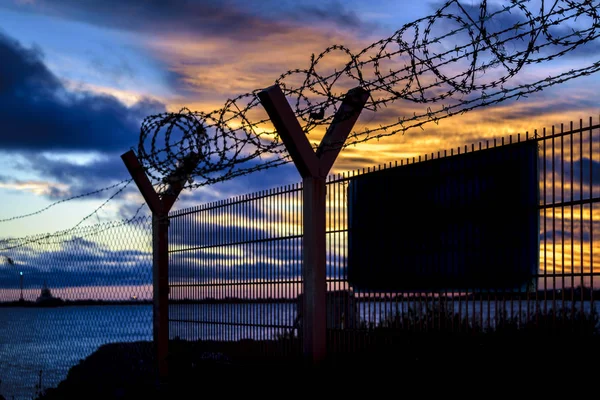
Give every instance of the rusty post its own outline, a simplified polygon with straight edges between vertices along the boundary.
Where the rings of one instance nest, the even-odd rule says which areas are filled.
[[[184,163],[186,170],[177,170],[167,180],[171,182],[169,188],[160,195],[156,192],[134,152],[130,150],[121,156],[123,161],[152,213],[153,277],[153,337],[157,359],[159,376],[162,385],[168,382],[168,365],[169,315],[168,303],[169,289],[168,272],[169,268],[168,255],[168,234],[169,222],[168,213],[185,185],[186,177],[195,167],[199,160],[199,155],[193,152],[187,155]]]
[[[346,139],[359,116],[370,94],[360,87],[349,90],[315,153],[281,90],[277,84],[258,93],[259,98],[275,127],[303,180],[303,255],[304,307],[302,324],[304,353],[307,360],[313,365],[317,365],[325,359],[326,352],[326,178]]]

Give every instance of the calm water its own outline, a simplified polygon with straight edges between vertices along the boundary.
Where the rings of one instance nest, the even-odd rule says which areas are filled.
[[[46,388],[55,386],[66,377],[69,368],[92,353],[101,345],[112,342],[128,342],[152,339],[152,307],[147,304],[137,306],[100,306],[45,308],[0,308],[0,377],[1,381],[0,392],[8,399],[30,399],[35,395],[36,386],[39,382],[39,371],[42,371],[42,386]]]
[[[8,399],[30,399],[35,396],[40,370],[43,388],[53,387],[66,377],[69,368],[92,353],[101,345],[113,342],[147,341],[152,339],[152,307],[148,305],[133,306],[95,306],[44,308],[0,308],[0,392]],[[289,331],[296,318],[296,304],[229,304],[205,305],[171,305],[170,318],[182,322],[170,322],[171,336],[189,340],[202,339],[236,340],[244,338],[273,338],[279,334]],[[377,323],[390,312],[407,312],[408,308],[419,309],[419,302],[398,304],[380,302],[376,303],[359,303],[358,310],[360,319]],[[484,325],[492,324],[496,314],[502,303],[456,301],[451,308],[463,315],[480,315]],[[527,312],[527,302],[514,301],[505,304],[509,316]],[[591,302],[583,302],[583,309],[588,314],[591,309]],[[244,322],[251,322],[262,326],[243,326]],[[184,322],[186,320],[209,322],[203,324]],[[596,301],[595,308],[600,311],[600,302]],[[563,307],[570,308],[571,304],[567,301]],[[582,304],[578,303],[574,305],[579,309]],[[557,306],[562,307],[562,303],[557,301]]]

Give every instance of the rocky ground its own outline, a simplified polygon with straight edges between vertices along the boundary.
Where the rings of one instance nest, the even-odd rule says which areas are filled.
[[[37,400],[72,399],[112,399],[199,398],[215,392],[230,395],[260,395],[284,392],[293,397],[317,388],[337,394],[356,394],[355,390],[365,390],[369,393],[396,385],[404,385],[419,381],[430,382],[434,386],[442,380],[455,381],[468,386],[491,380],[510,383],[524,377],[530,382],[568,382],[568,375],[580,382],[597,373],[600,356],[600,340],[597,336],[549,337],[542,339],[528,336],[498,337],[493,335],[473,337],[459,336],[404,337],[379,343],[364,344],[355,343],[353,352],[331,354],[319,368],[307,367],[300,356],[282,356],[298,348],[298,342],[261,342],[249,340],[229,343],[174,341],[170,343],[169,384],[161,383],[156,374],[152,343],[146,342],[107,344],[71,369],[66,379],[55,388],[49,389]],[[554,381],[552,376],[559,376],[560,381]]]

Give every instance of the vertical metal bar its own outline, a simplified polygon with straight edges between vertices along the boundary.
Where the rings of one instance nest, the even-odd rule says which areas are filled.
[[[565,183],[564,176],[565,169],[564,168],[564,136],[561,131],[560,142],[560,149],[561,167],[560,171],[561,179],[561,193],[560,200],[562,205],[561,208],[561,306],[564,311],[565,304],[565,238],[565,232],[564,234],[565,226],[565,205],[564,207],[565,199],[565,192],[564,187]],[[563,319],[563,323],[565,318],[565,312],[562,313]],[[554,290],[556,291],[556,287]]]
[[[203,299],[208,300],[210,287],[210,270],[211,266],[209,262],[208,251],[209,253],[210,238],[212,234],[212,229],[210,219],[210,208],[213,203],[208,203],[203,211],[204,217],[204,228],[202,234],[204,243],[206,247],[202,254],[204,269],[205,285],[202,286],[202,295]],[[202,327],[202,336],[204,340],[209,340],[209,328],[208,321],[210,305],[207,301],[199,310],[200,314],[200,319],[203,321],[201,325]],[[197,277],[202,275],[199,270]]]
[[[553,319],[552,317],[553,324],[555,324],[556,312],[556,247],[556,196],[555,153],[555,130],[553,124],[552,129],[552,135],[551,144],[552,148],[551,152],[552,156],[552,204],[553,204],[552,211],[552,297]],[[563,124],[561,124],[561,134],[563,131]]]
[[[253,217],[254,233],[255,239],[252,260],[251,264],[254,268],[246,270],[246,280],[250,280],[251,282],[247,288],[249,288],[251,298],[257,298],[259,294],[257,288],[258,284],[257,283],[260,278],[261,269],[260,265],[261,259],[261,245],[262,233],[261,229],[264,222],[260,219],[259,214],[262,203],[262,198],[263,192],[259,191],[255,197],[253,208]],[[255,338],[255,329],[254,325],[256,316],[255,307],[250,306],[248,307],[249,319],[249,337],[253,339]],[[252,269],[255,271],[254,276],[252,276]]]
[[[214,314],[215,303],[209,300],[214,299],[215,283],[215,270],[216,260],[211,260],[208,274],[210,285],[208,291],[209,302],[207,323],[208,333],[208,337],[210,340],[214,340],[214,326],[213,322],[214,318]],[[210,235],[209,242],[212,250],[218,247],[218,226],[216,220],[219,201],[214,201],[211,205],[209,212],[210,218]]]
[[[226,272],[224,278],[225,290],[224,297],[229,300],[224,304],[225,308],[225,321],[228,325],[225,325],[226,332],[225,339],[227,341],[233,340],[232,335],[234,326],[232,324],[234,320],[234,306],[231,299],[235,297],[232,292],[234,288],[232,284],[232,272],[235,265],[236,256],[240,254],[238,250],[239,248],[239,240],[238,235],[239,227],[237,217],[237,213],[240,197],[236,195],[231,202],[231,213],[229,218],[230,224],[230,235],[229,255],[226,262]]]
[[[301,244],[303,245],[297,247],[297,259],[302,259],[304,246],[306,235],[304,225],[300,222],[304,220],[305,209],[304,200],[304,182],[296,184],[299,190],[296,193],[296,204],[302,204],[302,207],[298,207],[296,214],[297,217],[296,222],[296,228],[298,232],[302,237]],[[304,282],[304,271],[305,267],[303,262],[296,265],[298,269],[296,274],[295,295],[302,294]],[[303,301],[299,306],[302,310],[302,323],[301,330],[302,339],[300,344],[299,342],[300,349],[304,349],[306,347],[304,342],[306,340],[303,327],[306,323],[305,317],[306,313],[306,302]]]
[[[594,177],[593,176],[593,143],[593,134],[592,125],[593,121],[591,116],[589,119],[589,140],[590,144],[589,155],[590,160],[589,165],[589,183],[590,191],[589,195],[590,201],[590,217],[589,221],[590,227],[590,292],[590,303],[591,307],[594,305],[594,260],[593,256],[594,244],[594,237],[593,233],[594,223],[593,217],[594,213],[594,204],[590,199],[594,199],[593,182]],[[595,308],[590,308],[592,310]]]
[[[296,253],[295,250],[297,242],[295,224],[295,207],[294,205],[296,184],[290,184],[284,198],[284,207],[286,219],[288,226],[287,232],[290,238],[286,240],[286,246],[282,249],[285,259],[289,261],[285,266],[286,275],[285,279],[286,283],[282,287],[282,296],[291,301],[286,305],[284,314],[286,318],[292,325],[294,327],[298,318],[297,300],[293,294],[293,282],[295,278]],[[286,352],[295,352],[294,343],[298,335],[296,330],[292,328],[289,342],[289,346],[285,347]]]
[[[580,154],[579,158],[580,166],[580,180],[579,184],[580,188],[580,241],[580,272],[581,276],[580,283],[580,301],[581,299],[580,310],[581,314],[584,315],[584,295],[585,291],[584,272],[585,259],[584,254],[584,206],[583,202],[584,198],[583,192],[584,180],[583,172],[584,168],[583,156],[584,152],[583,147],[583,136],[584,136],[582,119],[581,118],[579,123],[580,145]]]
[[[184,298],[193,299],[194,297],[192,291],[192,272],[196,267],[197,269],[196,258],[188,257],[197,252],[197,250],[186,249],[188,250],[183,253],[190,259],[185,269],[182,273],[182,277],[180,278],[185,285],[185,289],[181,296]],[[196,206],[194,210],[188,214],[182,219],[181,224],[185,226],[187,233],[191,239],[190,246],[192,248],[198,245],[197,236],[197,226],[193,223],[196,212]],[[183,329],[183,335],[182,339],[191,341],[196,339],[193,335],[193,331],[196,325],[195,323],[188,323],[186,327]],[[184,319],[192,321],[191,305],[180,304],[178,308],[180,316],[181,314]]]
[[[266,273],[265,241],[267,237],[268,216],[264,214],[266,198],[266,190],[261,190],[257,199],[256,217],[258,241],[256,248],[256,253],[255,270],[258,274],[253,276],[254,285],[251,285],[253,298],[262,301],[264,285],[264,277]],[[251,316],[252,332],[251,337],[256,340],[260,338],[260,312],[263,305],[259,302],[253,307],[251,307]]]
[[[284,241],[287,236],[287,227],[285,224],[285,217],[282,200],[286,190],[287,190],[287,185],[278,189],[275,203],[278,214],[279,212],[278,223],[281,228],[277,231],[280,238],[275,245],[275,261],[276,259],[275,270],[276,276],[274,286],[274,298],[281,299],[281,283],[285,277],[283,273],[284,269],[281,263],[282,256],[281,252]],[[276,317],[277,325],[283,325],[282,312],[283,307],[279,300],[277,300],[277,312]],[[278,333],[283,333],[282,329],[278,329]]]
[[[225,340],[228,328],[226,324],[222,323],[226,321],[227,315],[227,305],[222,301],[225,297],[227,289],[226,281],[224,278],[228,261],[231,251],[230,238],[231,220],[230,215],[231,203],[232,199],[225,199],[223,202],[223,207],[220,212],[221,228],[223,245],[222,243],[223,260],[218,263],[217,298],[219,299],[216,309],[217,309],[218,319],[217,330],[218,340]]]
[[[570,142],[570,199],[571,203],[570,208],[570,234],[571,254],[570,277],[571,283],[570,292],[571,312],[572,316],[574,312],[574,296],[575,280],[574,273],[575,269],[574,256],[574,250],[575,246],[574,237],[574,206],[572,202],[574,201],[574,174],[575,176],[574,167],[574,149],[573,151],[574,143],[573,138],[574,134],[571,129],[569,136]]]
[[[249,214],[249,233],[250,239],[248,257],[248,263],[243,266],[240,271],[241,281],[241,294],[244,299],[248,297],[250,288],[253,286],[249,279],[248,274],[248,269],[254,267],[255,259],[257,233],[256,230],[256,217],[255,212],[258,193],[253,193],[249,195],[248,210]],[[239,305],[243,312],[243,338],[249,338],[251,334],[250,332],[251,328],[250,326],[251,320],[250,305],[243,303]]]
[[[547,312],[547,207],[544,207],[544,270],[543,274],[544,282],[544,312]],[[543,177],[544,175],[543,194],[544,202],[547,203],[547,173],[546,171],[547,167],[546,149],[547,145],[546,132],[546,128],[543,128],[543,161]]]
[[[223,261],[219,260],[216,264],[215,269],[215,304],[214,308],[215,312],[214,324],[215,338],[217,340],[222,340],[222,331],[223,327],[220,323],[223,319],[222,309],[223,305],[219,301],[222,294],[222,279],[221,279],[223,267]],[[217,223],[219,228],[219,244],[218,251],[223,251],[225,257],[227,253],[226,238],[226,218],[228,199],[220,200],[220,205],[216,212]]]
[[[277,272],[277,249],[278,239],[281,231],[280,226],[280,213],[277,207],[277,194],[280,188],[272,188],[271,190],[270,207],[268,212],[273,215],[272,220],[271,232],[272,232],[268,245],[269,251],[269,268],[267,292],[267,302],[265,303],[268,325],[275,326],[278,309],[276,303],[274,303],[276,286]],[[270,327],[266,331],[265,337],[267,340],[271,339],[275,339],[278,332],[277,328]]]
[[[197,211],[200,217],[198,234],[199,238],[199,244],[204,247],[206,240],[206,236],[208,232],[206,210],[206,206],[204,205]],[[192,283],[200,283],[199,275],[206,270],[206,263],[205,258],[206,250],[201,248],[198,255],[199,261],[201,268],[194,270]],[[206,308],[206,304],[199,304],[194,307],[194,311],[199,321],[204,320],[204,311]],[[205,339],[205,324],[198,322],[198,339]],[[202,285],[196,290],[198,291],[197,295],[199,300],[205,299],[206,286]],[[204,282],[207,282],[205,278]]]
[[[349,289],[343,284],[341,274],[341,266],[343,254],[342,239],[341,208],[341,203],[342,189],[344,182],[339,172],[332,183],[333,195],[333,229],[335,232],[333,249],[334,253],[334,261],[333,276],[336,281],[332,290],[342,293],[350,295]],[[349,322],[352,315],[348,312],[351,306],[351,299],[348,297],[343,297],[340,326],[341,329],[337,339],[337,346],[336,351],[343,351],[343,336],[347,331]]]
[[[293,279],[292,268],[294,260],[294,255],[292,251],[293,245],[293,227],[292,222],[293,218],[292,211],[292,202],[291,204],[293,184],[286,185],[286,189],[282,196],[282,206],[283,218],[286,228],[285,230],[287,238],[282,242],[281,253],[282,261],[282,280],[285,282],[281,284],[280,293],[281,298],[288,300],[289,296],[289,282]],[[287,302],[282,305],[282,320],[293,326],[295,319],[290,308],[291,302]],[[290,332],[290,340],[285,342],[284,350],[286,357],[292,349],[286,345],[292,343],[294,332],[290,327],[289,331],[286,327],[286,332]]]
[[[284,233],[284,229],[281,210],[279,206],[279,201],[282,188],[278,187],[273,190],[272,207],[276,217],[274,229],[274,239],[271,243],[272,262],[270,281],[270,292],[271,304],[270,302],[269,307],[271,318],[271,324],[274,326],[279,324],[277,323],[280,309],[278,304],[274,302],[277,297],[278,285],[279,287],[278,280],[280,276],[279,261],[279,246]],[[278,328],[272,328],[276,335],[280,332]]]
[[[268,272],[267,262],[268,263],[267,254],[269,231],[270,215],[264,211],[267,210],[268,194],[268,190],[263,190],[261,193],[261,205],[259,209],[259,218],[261,229],[261,240],[259,246],[259,255],[260,275],[259,282],[255,286],[257,289],[258,295],[257,297],[262,300],[254,310],[255,313],[253,321],[255,325],[255,331],[254,338],[260,340],[262,331],[260,325],[262,322],[261,314],[264,307],[262,301],[264,297],[266,277]]]
[[[264,271],[262,287],[262,298],[265,299],[269,297],[269,292],[271,268],[271,242],[273,235],[274,214],[271,209],[272,189],[266,190],[265,205],[263,209],[263,214],[265,214],[266,225],[265,229],[266,235],[265,241],[263,243],[263,247],[265,271]],[[267,304],[263,302],[261,306],[262,311],[259,316],[260,324],[268,324],[268,320]],[[267,330],[263,329],[260,336],[261,340],[265,338]]]
[[[246,258],[248,262],[240,265],[239,274],[239,283],[240,298],[246,298],[247,296],[249,281],[248,283],[247,271],[254,261],[255,231],[255,218],[254,213],[256,192],[247,195],[245,206],[246,210],[245,214],[246,220],[248,241],[247,245],[248,247]],[[248,338],[249,324],[249,313],[248,311],[249,305],[242,303],[237,305],[240,310],[242,326],[240,330],[240,334],[242,338]]]
[[[274,228],[276,213],[272,208],[273,194],[274,192],[272,188],[267,191],[268,195],[266,199],[267,206],[266,211],[269,222],[267,226],[267,230],[268,234],[267,241],[265,241],[266,259],[265,263],[266,269],[264,278],[265,282],[264,288],[263,297],[267,299],[270,297],[270,293],[272,272],[272,247],[273,239],[275,236]],[[270,315],[267,303],[263,303],[264,314],[261,319],[261,323],[269,324],[270,319]],[[263,331],[262,339],[266,339],[267,338],[266,334],[268,329]]]
[[[223,263],[223,269],[221,277],[221,298],[226,301],[222,302],[223,314],[223,323],[222,328],[223,332],[222,337],[226,341],[230,339],[231,328],[230,321],[231,310],[230,295],[231,286],[230,275],[232,261],[235,257],[235,251],[236,245],[235,234],[237,228],[235,224],[235,212],[237,197],[233,197],[228,200],[228,205],[226,218],[227,222],[226,228],[227,236],[227,247],[226,258]]]
[[[281,214],[280,219],[282,226],[281,235],[284,237],[278,243],[278,253],[277,257],[278,263],[278,279],[276,295],[279,300],[279,308],[278,319],[279,323],[282,327],[280,330],[282,337],[286,338],[286,334],[292,332],[287,327],[289,319],[286,311],[289,304],[285,302],[286,294],[286,282],[290,280],[289,270],[289,266],[293,260],[290,256],[288,249],[289,238],[291,235],[289,222],[288,203],[288,195],[291,185],[285,185],[280,192],[278,199],[278,209]],[[287,345],[288,340],[283,340],[280,347],[283,357],[288,355]]]
[[[250,228],[247,223],[248,217],[248,194],[244,194],[242,197],[242,201],[240,204],[239,215],[239,219],[241,235],[241,241],[243,241],[242,249],[245,260],[248,256],[250,251],[249,236],[249,230]],[[236,283],[235,288],[235,297],[239,300],[242,296],[242,283],[243,279],[242,274],[243,264],[240,263],[235,266],[234,282]],[[242,338],[244,327],[239,324],[245,322],[244,319],[242,304],[235,304],[235,313],[237,322],[235,335],[236,339]]]
[[[332,280],[335,276],[334,272],[328,272],[330,271],[334,271],[333,256],[334,257],[333,249],[334,237],[332,225],[332,200],[333,198],[332,175],[328,175],[325,180],[326,197],[325,208],[326,230],[326,268],[325,266],[326,281],[326,343],[329,343],[330,339],[335,339],[336,332],[330,328],[335,328],[335,325],[330,326],[328,321],[333,317],[333,321],[336,321],[337,315],[335,304],[330,303],[328,297],[333,289]]]
[[[235,196],[229,200],[229,204],[227,216],[227,230],[228,236],[227,255],[224,261],[224,266],[223,273],[221,278],[222,282],[222,290],[221,297],[225,300],[222,304],[224,317],[223,318],[224,324],[222,325],[224,332],[222,336],[225,341],[231,340],[231,302],[230,300],[231,296],[230,289],[231,291],[230,279],[231,265],[235,256],[236,240],[236,235],[237,227],[235,219],[235,211],[237,207],[237,196]]]
[[[219,334],[219,325],[215,322],[219,320],[219,314],[218,310],[219,306],[217,301],[219,288],[219,276],[221,261],[219,260],[215,260],[213,268],[213,275],[212,298],[216,301],[213,301],[211,324],[212,326],[212,338],[218,340]],[[224,200],[219,200],[213,212],[216,229],[215,242],[215,249],[220,250],[223,243],[223,230],[221,222],[223,210]]]
[[[185,257],[189,260],[182,269],[179,278],[180,282],[185,285],[177,298],[191,298],[190,293],[190,272],[193,267],[191,257],[187,256],[193,251],[188,248],[183,251],[181,257]],[[195,233],[191,221],[194,214],[188,213],[180,219],[179,224],[184,235],[191,239],[189,247],[193,247],[196,246]],[[180,337],[185,340],[193,340],[190,334],[193,324],[189,323],[186,324],[178,323],[181,331]],[[187,321],[191,320],[189,305],[186,305],[182,303],[176,307],[179,316]]]
[[[303,324],[303,304],[298,302],[300,293],[297,289],[297,282],[302,276],[300,261],[300,253],[302,248],[303,238],[299,222],[300,214],[302,207],[299,199],[302,188],[302,182],[298,182],[293,185],[293,191],[290,196],[291,202],[292,224],[292,232],[295,237],[292,241],[292,251],[294,262],[290,281],[292,282],[288,287],[288,296],[295,299],[294,306],[295,304],[296,317],[294,321],[296,324],[296,334],[298,338],[294,351],[299,353],[303,347],[303,336],[302,329],[300,324]]]
[[[209,301],[213,284],[211,276],[211,271],[214,262],[210,260],[209,254],[211,253],[213,244],[212,239],[214,232],[211,214],[215,203],[208,203],[203,208],[202,216],[203,228],[201,233],[203,243],[205,247],[202,252],[203,270],[196,273],[195,283],[202,283],[202,298],[204,302],[197,306],[196,312],[198,320],[201,321],[200,325],[202,338],[209,341],[211,333],[210,312],[212,306]]]
[[[303,323],[303,304],[298,297],[300,293],[297,288],[298,284],[297,282],[302,279],[300,256],[303,242],[303,233],[299,221],[301,217],[301,211],[304,205],[301,205],[300,194],[303,189],[302,182],[298,182],[292,186],[295,188],[291,195],[292,206],[291,211],[293,213],[292,224],[292,231],[295,238],[292,242],[293,246],[292,248],[295,261],[293,267],[291,280],[292,282],[288,288],[288,294],[295,299],[296,320],[297,324],[296,334],[298,338],[294,351],[300,353],[303,348],[303,334],[301,326]]]
[[[216,260],[211,260],[209,255],[207,254],[209,269],[208,273],[210,285],[208,288],[207,295],[209,300],[207,312],[208,316],[207,320],[208,340],[214,340],[214,325],[212,322],[214,318],[214,309],[215,307],[214,302],[210,301],[214,298],[215,272],[215,268]],[[211,252],[218,246],[218,227],[216,221],[216,217],[219,201],[212,202],[208,213],[210,217],[209,228],[210,235],[209,237],[209,241]]]

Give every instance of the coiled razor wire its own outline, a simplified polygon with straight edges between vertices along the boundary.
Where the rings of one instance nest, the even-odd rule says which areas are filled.
[[[332,45],[316,56],[312,55],[309,68],[286,71],[275,81],[283,90],[306,134],[329,125],[346,91],[358,85],[371,93],[365,109],[377,112],[399,100],[423,105],[421,111],[399,117],[390,122],[351,133],[346,141],[334,146],[343,147],[396,134],[478,108],[521,97],[569,80],[597,72],[600,68],[600,60],[577,69],[571,69],[528,83],[516,82],[514,78],[525,66],[551,62],[599,38],[599,0],[572,1],[566,0],[541,1],[538,12],[529,10],[532,0],[511,0],[502,7],[482,1],[479,7],[463,6],[459,0],[450,0],[433,14],[405,25],[389,37],[378,41],[356,53],[341,45]],[[228,100],[221,109],[206,112],[183,109],[176,113],[163,113],[146,117],[141,126],[138,156],[148,174],[157,186],[165,188],[167,180],[191,151],[201,155],[201,160],[192,173],[186,188],[194,188],[284,164],[292,161],[261,106],[257,94],[262,88]],[[340,64],[340,56],[346,60]]]

